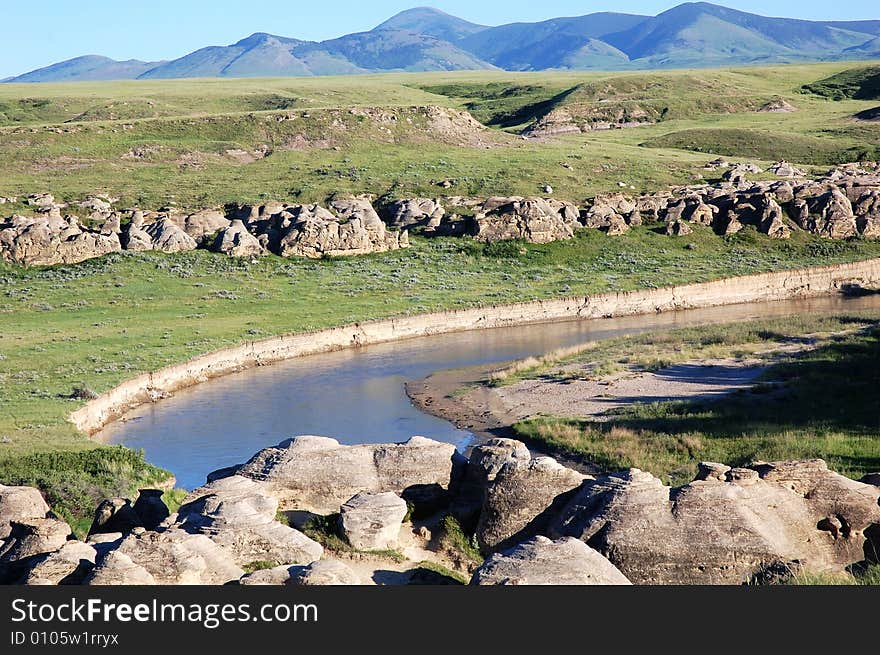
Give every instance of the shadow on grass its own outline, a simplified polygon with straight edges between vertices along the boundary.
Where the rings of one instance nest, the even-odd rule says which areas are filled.
[[[880,328],[876,324],[865,333],[823,346],[797,360],[773,365],[763,378],[780,383],[779,391],[765,393],[743,392],[732,395],[721,402],[694,401],[631,407],[618,413],[614,421],[617,426],[671,434],[696,432],[715,437],[730,437],[738,434],[775,433],[787,431],[835,431],[880,438]]]

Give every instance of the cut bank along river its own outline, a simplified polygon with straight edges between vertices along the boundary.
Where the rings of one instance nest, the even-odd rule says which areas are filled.
[[[500,363],[586,342],[652,330],[788,315],[841,312],[880,307],[880,295],[853,298],[840,296],[735,305],[611,319],[591,319],[443,334],[304,357],[238,373],[178,392],[172,398],[137,408],[96,434],[97,440],[144,450],[149,461],[174,472],[181,487],[191,489],[203,484],[208,472],[246,461],[253,453],[296,435],[309,434],[334,437],[344,444],[401,442],[417,434],[465,447],[474,440],[474,435],[416,409],[406,394],[405,381],[423,378],[441,370]]]

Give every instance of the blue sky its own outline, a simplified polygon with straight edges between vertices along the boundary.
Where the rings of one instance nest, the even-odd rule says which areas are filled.
[[[425,3],[474,22],[492,25],[517,21],[533,21],[562,16],[572,16],[607,10],[654,15],[679,3],[674,0],[509,0],[480,1],[468,0],[402,1],[390,0],[298,2],[291,0],[249,0],[245,2],[225,0],[81,0],[75,3],[68,0],[0,0],[0,18],[5,26],[0,55],[0,79],[83,54],[100,54],[119,59],[135,58],[145,60],[172,59],[207,45],[224,45],[259,31],[312,40],[321,40],[371,28],[397,12]],[[876,0],[851,0],[844,2],[789,0],[719,0],[719,4],[766,15],[829,20],[880,19]]]

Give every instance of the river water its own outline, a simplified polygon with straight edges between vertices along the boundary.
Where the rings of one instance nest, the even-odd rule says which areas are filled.
[[[593,319],[439,335],[306,357],[230,375],[183,391],[168,399],[136,409],[98,434],[97,440],[144,450],[149,461],[175,473],[180,487],[190,489],[200,486],[209,472],[246,461],[256,452],[297,435],[331,436],[346,444],[402,442],[417,434],[466,447],[474,436],[415,408],[405,393],[404,384],[442,370],[505,362],[591,341],[658,329],[790,315],[845,312],[880,307],[880,295],[855,298],[835,297],[729,306],[614,319]]]

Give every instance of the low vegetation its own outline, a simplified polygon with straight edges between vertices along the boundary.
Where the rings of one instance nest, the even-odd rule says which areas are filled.
[[[513,428],[521,437],[612,470],[637,468],[651,472],[670,484],[683,484],[693,479],[700,461],[714,461],[736,466],[758,461],[823,458],[837,471],[856,478],[880,468],[880,415],[876,411],[876,389],[880,381],[880,316],[870,313],[833,317],[802,317],[691,329],[620,339],[571,358],[588,357],[590,363],[649,367],[671,363],[734,355],[760,356],[760,352],[784,345],[808,344],[809,348],[775,360],[764,376],[765,383],[718,401],[682,401],[632,405],[609,413],[609,422],[551,417],[540,417],[520,423]],[[517,373],[531,377],[554,376],[546,362],[542,367]]]
[[[812,83],[802,86],[804,91],[832,100],[839,101],[850,99],[865,100],[871,100],[880,99],[880,67],[874,66],[848,69]]]
[[[135,499],[139,489],[166,486],[173,480],[170,473],[147,463],[142,454],[122,447],[105,447],[81,452],[45,452],[16,458],[0,460],[0,479],[4,484],[14,486],[32,486],[41,489],[54,513],[69,523],[77,535],[82,538],[88,533],[97,505],[106,498],[119,497]],[[181,502],[180,492],[170,491],[162,498],[174,511]]]

